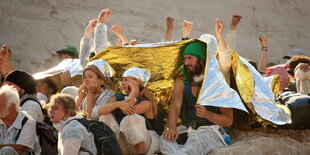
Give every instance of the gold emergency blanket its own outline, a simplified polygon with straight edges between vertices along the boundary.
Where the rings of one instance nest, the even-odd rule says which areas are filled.
[[[124,46],[126,47],[114,46],[108,47],[103,50],[96,55],[91,61],[97,59],[102,59],[108,62],[116,72],[114,76],[116,81],[120,81],[120,79],[124,71],[132,67],[138,67],[146,69],[150,72],[151,78],[149,82],[147,87],[154,93],[154,97],[157,103],[163,104],[168,102],[172,93],[173,85],[173,79],[171,78],[171,74],[174,68],[175,63],[174,61],[178,56],[180,49],[188,44],[192,40],[185,40],[187,41],[173,42],[165,42],[145,44],[141,44],[133,46]],[[119,84],[116,89],[120,93],[120,85]]]
[[[282,109],[275,105],[275,100],[274,95],[272,91],[265,82],[263,78],[257,70],[247,61],[243,58],[239,56],[236,52],[232,52],[232,67],[234,75],[238,90],[250,113],[252,118],[254,118],[254,121],[260,122],[263,126],[265,123],[269,123],[273,125],[283,125],[291,122],[291,118],[289,114],[286,109]]]
[[[237,92],[231,88],[229,86],[226,82],[224,77],[222,73],[219,71],[218,62],[214,55],[209,52],[207,52],[207,57],[205,70],[204,74],[204,78],[202,86],[200,93],[198,97],[197,103],[206,106],[224,107],[227,108],[234,108],[248,112],[241,100]]]
[[[56,66],[49,69],[45,71],[34,74],[33,76],[35,80],[47,78],[48,77],[56,86],[59,92],[60,90],[61,92],[62,86],[61,81],[60,74],[65,72],[69,72],[72,79],[74,83],[74,85],[78,85],[82,83],[82,77],[83,69],[80,64],[80,60],[78,59],[65,59]]]

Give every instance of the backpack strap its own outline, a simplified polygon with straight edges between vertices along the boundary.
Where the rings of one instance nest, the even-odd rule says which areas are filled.
[[[45,110],[44,112],[44,109],[42,107],[40,101],[39,103],[39,99],[34,96],[29,96],[27,97],[20,102],[20,107],[22,107],[25,102],[29,100],[31,100],[37,102],[40,107],[43,114],[47,114]]]
[[[25,116],[22,121],[21,124],[21,128],[18,132],[14,139],[15,140],[15,144],[16,143],[20,135],[22,129],[25,124],[28,120],[28,118],[29,117]]]

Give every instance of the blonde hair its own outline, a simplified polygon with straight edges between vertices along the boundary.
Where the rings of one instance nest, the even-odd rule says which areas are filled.
[[[140,95],[142,97],[149,99],[152,104],[152,105],[151,109],[155,117],[156,117],[158,111],[157,106],[157,102],[156,104],[155,99],[153,93],[146,87],[141,87],[140,90],[141,90]]]

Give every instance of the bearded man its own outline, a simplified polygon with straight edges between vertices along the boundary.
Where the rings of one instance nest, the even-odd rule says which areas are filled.
[[[205,106],[196,103],[203,82],[206,59],[206,44],[202,42],[197,41],[191,43],[185,47],[183,54],[184,64],[182,71],[182,75],[177,78],[174,83],[174,88],[172,96],[172,101],[169,110],[168,125],[169,129],[165,130],[161,138],[160,151],[164,154],[199,154],[206,155],[210,150],[226,145],[222,137],[225,133],[222,127],[230,127],[233,122],[233,108],[228,108]],[[217,37],[219,43],[218,50],[219,55],[218,55],[220,70],[223,74],[228,84],[229,84],[229,74],[231,62],[230,57],[231,59],[230,49],[227,45],[222,35],[224,24],[218,19],[216,19],[215,29]],[[177,121],[180,116],[181,121],[181,125],[177,127]]]

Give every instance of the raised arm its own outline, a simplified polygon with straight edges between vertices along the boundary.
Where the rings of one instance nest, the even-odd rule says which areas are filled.
[[[165,39],[165,41],[172,41],[172,35],[174,24],[174,18],[168,16],[166,19],[167,29]]]
[[[106,8],[107,9],[102,10],[99,15],[97,21],[98,19],[98,22],[95,29],[94,38],[94,50],[95,52],[99,52],[105,48],[112,45],[108,42],[107,33],[107,25],[105,24],[108,20],[112,12],[110,9]]]
[[[128,41],[126,36],[124,32],[122,27],[119,25],[113,25],[111,29],[113,33],[114,32],[119,38],[121,43],[119,44],[123,45],[128,44]]]
[[[189,21],[185,20],[183,22],[182,40],[185,40],[190,39],[190,34],[192,29],[193,23]]]
[[[233,49],[235,49],[236,42],[237,38],[237,27],[242,17],[243,16],[237,15],[233,15],[232,18],[231,24],[227,34],[226,35],[226,40],[228,45]]]
[[[223,33],[224,27],[224,26],[223,22],[219,19],[217,17],[215,25],[215,30],[216,36],[218,40],[218,52],[219,56],[218,58],[219,64],[219,68],[221,72],[224,76],[227,83],[230,84],[230,78],[231,60],[231,50],[228,45],[227,45],[222,33]]]
[[[83,67],[87,64],[88,60],[89,59],[87,59],[91,51],[91,49],[93,46],[92,41],[93,41],[92,37],[93,37],[94,30],[96,26],[97,22],[97,19],[92,19],[94,20],[89,21],[88,25],[85,30],[84,35],[81,39],[80,44],[80,53],[79,57],[81,66]]]
[[[267,52],[268,50],[267,46],[268,48],[267,43],[268,43],[267,38],[265,35],[261,35],[260,34],[259,39],[261,43],[261,52],[258,65],[258,70],[261,72],[265,72],[267,65],[268,61],[268,57]]]
[[[14,67],[10,60],[10,58],[12,55],[12,53],[8,45],[6,44],[4,45],[3,45],[1,50],[0,53],[0,74],[1,72],[2,76],[4,76],[10,72],[14,70]]]

